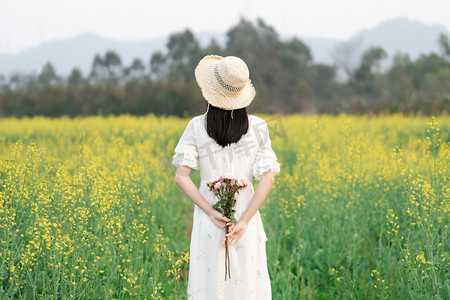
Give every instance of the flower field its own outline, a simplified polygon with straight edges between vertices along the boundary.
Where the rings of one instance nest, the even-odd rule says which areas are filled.
[[[189,120],[172,117],[135,117],[124,115],[113,117],[0,119],[0,299],[186,299],[186,293],[193,204],[174,183],[175,168],[171,164],[175,146]],[[378,116],[292,116],[262,116],[269,126],[273,147],[281,165],[281,172],[275,176],[275,184],[260,210],[268,238],[267,245],[268,263],[272,284],[273,299],[450,299],[450,183],[450,116],[440,116],[435,118],[394,115]],[[199,172],[192,170],[194,183],[199,184]]]

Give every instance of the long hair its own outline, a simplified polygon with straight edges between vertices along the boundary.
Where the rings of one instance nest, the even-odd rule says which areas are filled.
[[[247,133],[249,125],[247,112],[245,107],[240,109],[228,110],[223,109],[210,105],[209,106],[206,121],[206,130],[209,136],[215,140],[220,146],[224,147],[228,145],[239,141],[242,136]],[[233,113],[233,118],[231,118],[231,113]]]

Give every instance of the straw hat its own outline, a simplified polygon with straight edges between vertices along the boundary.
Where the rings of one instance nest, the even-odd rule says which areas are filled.
[[[248,106],[252,101],[255,95],[255,90],[249,78],[249,71],[245,62],[240,58],[233,56],[222,57],[215,55],[208,55],[201,60],[195,70],[195,74],[196,80],[202,92],[204,98],[213,106],[228,110],[232,110],[242,108]]]

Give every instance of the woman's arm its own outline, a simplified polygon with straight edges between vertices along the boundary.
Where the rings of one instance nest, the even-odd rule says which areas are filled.
[[[247,228],[248,224],[256,212],[260,207],[266,198],[269,193],[272,186],[274,182],[274,176],[271,170],[270,170],[261,175],[261,179],[253,196],[252,199],[244,213],[241,216],[238,222],[234,224],[230,222],[225,225],[230,227],[229,232],[225,236],[228,236],[228,240],[231,245],[244,234]],[[225,238],[224,236],[223,244],[225,247]]]
[[[211,219],[216,226],[223,229],[225,228],[225,223],[230,221],[230,219],[225,217],[225,216],[216,210],[212,208],[212,206],[201,194],[198,189],[193,182],[190,177],[191,168],[183,165],[177,167],[175,178],[175,182],[186,195],[189,199],[202,209]]]

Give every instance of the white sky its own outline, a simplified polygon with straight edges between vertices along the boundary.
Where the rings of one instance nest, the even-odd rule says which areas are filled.
[[[220,1],[204,0],[130,0],[124,1],[106,0],[0,0],[0,53],[17,51],[50,40],[73,36],[85,32],[91,32],[119,40],[140,40],[163,36],[189,27],[193,31],[225,32],[232,26],[236,24],[241,16],[253,21],[259,16],[268,24],[274,27],[278,33],[291,34],[301,37],[320,37],[345,39],[361,30],[370,28],[387,19],[399,17],[407,17],[429,24],[438,23],[450,30],[450,0],[325,0],[305,1],[283,0],[274,1],[262,0],[224,0]]]

